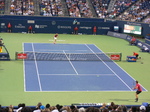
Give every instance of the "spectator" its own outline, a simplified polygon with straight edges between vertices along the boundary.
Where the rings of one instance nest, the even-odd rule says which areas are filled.
[[[130,108],[129,112],[137,112],[138,110],[139,109],[135,106],[134,106]]]
[[[29,107],[25,107],[21,109],[21,112],[33,112],[31,108]]]
[[[12,0],[11,3],[10,10],[10,14],[13,15],[34,15],[34,5],[33,0],[27,1],[29,0]]]
[[[71,112],[78,112],[78,110],[76,106],[72,105],[69,107],[71,108]]]
[[[87,2],[85,1],[87,0],[78,0],[78,6],[80,10],[81,17],[85,17],[90,18],[88,17],[93,17],[92,13]]]
[[[40,101],[35,108],[33,112],[41,112],[40,106],[41,108],[42,104]]]
[[[74,17],[81,17],[80,12],[78,6],[78,1],[76,0],[66,0],[66,3],[68,8],[69,16]]]
[[[45,108],[46,107],[43,111],[42,109],[42,112],[51,112],[50,108],[50,104],[46,104]]]
[[[80,112],[85,112],[86,109],[83,107],[82,107],[77,110]]]
[[[20,112],[22,109],[22,108],[26,107],[25,106],[24,102],[23,104],[18,104],[18,110],[17,108],[16,112]]]
[[[14,112],[14,108],[13,105],[9,105],[11,106],[7,107],[8,112]]]
[[[69,106],[65,106],[61,109],[68,111],[66,112],[71,112],[71,108]]]
[[[136,45],[136,38],[133,36],[130,42],[130,45]]]
[[[106,104],[104,102],[101,108],[100,106],[100,111],[102,112],[102,111],[107,109]]]
[[[85,112],[100,112],[98,108],[94,107],[88,107]]]
[[[107,10],[108,6],[107,4],[109,4],[110,0],[91,0],[91,1],[96,12],[99,18],[106,18],[108,14]]]
[[[50,0],[52,1],[48,0],[41,0],[40,7],[41,11],[41,15],[46,16],[63,16],[64,15],[63,12],[62,7],[61,0]]]
[[[149,8],[150,2],[147,1],[149,0],[140,0],[133,5],[121,15],[119,17],[120,20],[124,20],[136,22],[141,22],[142,20],[143,19],[148,15],[150,11]]]
[[[145,19],[144,22],[145,23],[150,24],[150,17],[149,17]]]
[[[0,0],[0,14],[4,14],[5,5],[5,1],[4,0]]]
[[[146,112],[146,107],[142,105],[139,107],[139,108],[141,112]]]

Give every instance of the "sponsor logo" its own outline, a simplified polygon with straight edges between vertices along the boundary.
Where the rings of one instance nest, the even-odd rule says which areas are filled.
[[[109,30],[111,28],[109,27],[98,27],[98,29],[105,29]]]
[[[48,26],[46,25],[35,25],[35,28],[38,28],[36,29],[41,28],[46,28]]]
[[[25,28],[27,28],[21,24],[17,24],[19,25],[15,25],[15,28],[22,28],[20,29]]]
[[[57,28],[60,29],[71,29],[71,26],[62,26],[58,25]]]
[[[1,56],[0,59],[8,59],[8,57],[6,56]]]
[[[6,27],[5,23],[1,23],[1,28],[6,28]]]
[[[126,23],[129,25],[135,25],[140,26],[142,25],[138,23],[128,22]]]
[[[56,25],[56,21],[52,21],[52,25]]]
[[[120,60],[120,55],[111,55],[110,58],[112,60]]]
[[[143,44],[139,42],[138,45],[140,46],[144,45]]]
[[[82,26],[78,28],[83,29],[88,29],[86,30],[91,29],[92,29],[92,27],[88,27]]]
[[[17,53],[17,59],[27,59],[27,54],[23,53],[19,53],[18,55]]]
[[[35,23],[35,20],[28,20],[27,23]]]
[[[121,37],[122,36],[118,33],[114,33],[113,35],[117,37]]]

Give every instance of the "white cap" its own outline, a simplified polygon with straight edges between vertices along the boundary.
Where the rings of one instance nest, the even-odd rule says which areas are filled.
[[[140,110],[146,110],[146,107],[142,105],[140,106]]]

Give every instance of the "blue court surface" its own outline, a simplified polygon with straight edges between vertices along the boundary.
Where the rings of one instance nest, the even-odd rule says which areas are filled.
[[[31,92],[40,91],[132,91],[133,85],[135,81],[131,76],[114,62],[112,61],[40,61],[34,60],[32,61],[24,61],[24,75],[25,91]],[[41,43],[23,43],[24,51],[41,52],[50,52],[69,53],[98,53],[102,52],[100,49],[93,44],[61,44]],[[143,91],[148,91],[144,88],[143,86]]]

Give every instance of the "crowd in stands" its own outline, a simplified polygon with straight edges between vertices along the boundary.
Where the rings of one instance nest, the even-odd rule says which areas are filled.
[[[91,0],[91,1],[96,12],[99,18],[106,18],[108,14],[107,9],[108,9],[108,5],[110,1],[111,0]]]
[[[87,2],[85,1],[87,0],[77,0],[78,2],[78,6],[80,11],[81,17],[85,17],[88,18],[93,17],[92,13]]]
[[[111,0],[88,0],[91,1],[87,3],[87,0],[39,0],[40,3],[38,8],[40,8],[39,16],[40,15],[45,16],[64,16],[64,11],[63,7],[62,2],[66,4],[69,15],[66,16],[75,17],[82,17],[89,18],[93,17],[93,12],[92,14],[91,6],[88,4],[91,2],[96,13],[98,18],[115,19],[123,20],[127,21],[138,22],[150,23],[150,19],[149,18],[145,19],[150,13],[150,0],[116,0],[111,10],[108,11],[108,8]],[[35,15],[34,12],[34,4],[33,0],[10,0],[11,3],[10,8],[10,14],[13,15]],[[5,10],[5,0],[0,0],[0,14],[4,14]]]
[[[140,0],[133,5],[121,15],[119,16],[119,20],[125,20],[135,22],[141,22],[143,18],[144,19],[150,12],[150,1],[148,0]]]
[[[69,16],[74,17],[81,17],[81,16],[78,6],[78,2],[75,0],[66,0],[66,3],[68,8]]]
[[[41,0],[40,7],[40,15],[47,16],[63,16],[64,14],[63,13],[61,0]]]
[[[34,5],[33,0],[11,0],[10,13],[12,15],[34,15]]]
[[[110,105],[105,105],[107,104],[103,103],[104,104],[98,107],[94,106],[90,106],[86,107],[82,106],[78,107],[72,104],[73,105],[68,106],[64,106],[57,104],[56,106],[52,106],[48,103],[45,105],[43,105],[40,101],[36,106],[32,107],[27,106],[23,103],[21,104],[17,104],[19,105],[15,108],[11,105],[7,107],[4,107],[0,106],[0,112],[149,112],[149,107],[142,104],[143,105],[137,106],[132,106],[128,108],[127,106],[123,105],[117,105],[113,102],[110,103]]]
[[[4,14],[5,2],[4,0],[0,0],[0,14]]]
[[[116,1],[112,10],[111,9],[111,13],[110,11],[109,14],[108,18],[114,18],[122,13],[129,7],[134,3],[137,1],[135,0],[116,0]]]
[[[86,1],[87,0],[66,0],[66,3],[68,8],[69,16],[74,17],[84,17],[88,18],[93,17],[92,13],[88,4]]]
[[[144,22],[145,23],[146,23],[150,24],[150,17],[149,17],[145,19]]]

